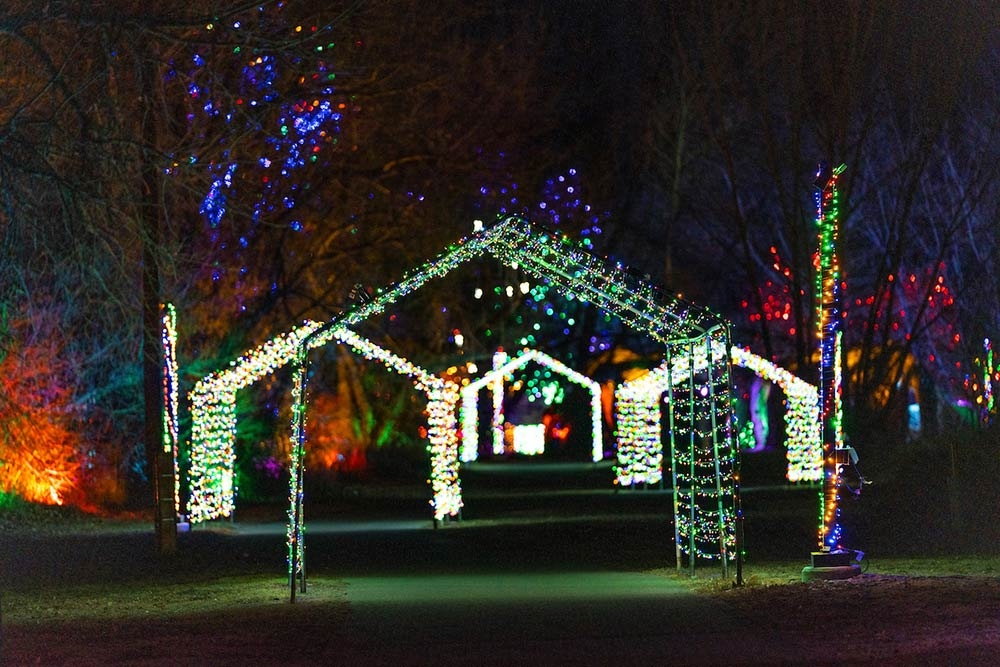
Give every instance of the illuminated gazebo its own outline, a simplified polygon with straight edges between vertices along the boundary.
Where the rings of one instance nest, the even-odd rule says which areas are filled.
[[[659,290],[623,266],[597,257],[565,237],[541,229],[520,218],[510,217],[459,241],[394,285],[376,291],[368,301],[357,303],[325,323],[307,322],[251,351],[222,370],[203,379],[192,389],[191,494],[187,509],[192,523],[229,515],[234,509],[233,469],[235,464],[236,392],[288,363],[296,362],[296,398],[293,404],[292,473],[291,506],[289,513],[290,565],[293,575],[301,566],[301,464],[307,440],[305,426],[305,381],[309,350],[337,340],[401,373],[409,375],[428,398],[428,448],[432,456],[431,486],[435,495],[431,502],[435,521],[458,515],[462,506],[456,416],[460,394],[457,386],[359,337],[352,329],[427,284],[474,260],[491,259],[520,270],[560,292],[615,316],[627,327],[661,345],[669,358],[700,355],[688,374],[686,399],[674,405],[675,427],[670,432],[670,449],[678,459],[692,464],[675,470],[675,493],[684,511],[674,512],[682,550],[693,561],[698,557],[722,560],[724,569],[734,555],[737,492],[734,473],[736,452],[730,384],[729,324],[716,314]]]

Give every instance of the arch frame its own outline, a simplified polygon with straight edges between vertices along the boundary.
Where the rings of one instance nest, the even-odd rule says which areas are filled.
[[[626,326],[664,346],[667,351],[699,346],[709,351],[714,343],[729,345],[729,325],[723,318],[707,309],[666,293],[623,265],[599,258],[568,238],[540,228],[513,215],[458,241],[393,285],[377,291],[367,301],[356,303],[326,322],[308,321],[254,348],[225,368],[200,380],[190,392],[192,419],[189,515],[192,523],[231,515],[235,506],[233,481],[236,427],[235,397],[238,391],[291,362],[302,346],[308,349],[323,344],[330,332],[342,332],[379,313],[408,294],[465,263],[487,257],[524,272],[562,292],[614,315]],[[728,390],[731,366],[728,356],[709,356],[709,401],[700,403],[707,421],[699,427],[699,444],[714,457],[714,482],[702,489],[708,502],[692,508],[691,518],[684,529],[694,534],[700,532],[719,536],[717,554],[725,567],[734,552],[729,545],[734,535],[738,494],[733,482],[737,457]],[[453,505],[447,511],[459,511]]]
[[[564,377],[588,390],[591,396],[591,436],[592,440],[591,457],[594,463],[604,459],[603,442],[603,431],[601,419],[601,389],[598,383],[585,375],[574,370],[562,362],[539,350],[525,348],[516,355],[503,361],[494,356],[494,367],[475,380],[461,388],[460,421],[462,434],[460,459],[464,464],[476,460],[478,456],[478,392],[485,387],[491,388],[495,402],[503,384],[504,377],[514,371],[524,368],[528,363],[535,362],[550,368]],[[497,440],[503,436],[496,430],[502,428],[495,416],[492,426],[494,433],[494,453],[497,453]]]

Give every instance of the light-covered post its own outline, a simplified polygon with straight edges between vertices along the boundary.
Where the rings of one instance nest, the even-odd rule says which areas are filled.
[[[296,352],[293,382],[293,394],[290,447],[291,445],[288,519],[287,535],[290,602],[295,602],[297,579],[303,593],[306,589],[304,551],[303,482],[304,466],[305,427],[308,347],[303,343]]]
[[[839,506],[842,470],[847,463],[848,449],[843,446],[841,391],[841,367],[842,363],[840,294],[842,278],[838,255],[840,205],[837,179],[844,169],[844,164],[832,169],[825,162],[821,162],[816,175],[816,216],[818,243],[818,264],[816,274],[817,330],[820,351],[819,374],[819,407],[824,467],[823,484],[820,502],[819,550],[812,553],[811,565],[803,569],[803,580],[845,578],[860,574],[860,567],[851,563],[851,552],[844,550],[841,542],[840,511]]]

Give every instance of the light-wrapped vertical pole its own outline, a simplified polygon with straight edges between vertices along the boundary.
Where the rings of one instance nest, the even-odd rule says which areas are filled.
[[[839,207],[838,178],[844,169],[843,165],[832,169],[825,163],[820,163],[815,183],[817,190],[816,196],[818,237],[817,298],[817,331],[820,349],[819,385],[820,416],[824,462],[824,473],[819,548],[824,551],[840,549],[841,534],[838,503],[840,486],[842,438],[840,396],[840,347],[837,343],[841,326],[840,297],[841,274],[837,250],[839,230]]]
[[[302,592],[306,590],[305,567],[303,491],[306,400],[307,378],[307,363],[308,347],[303,344],[297,350],[294,363],[292,415],[291,420],[289,502],[287,534],[290,602],[295,602],[297,579]]]

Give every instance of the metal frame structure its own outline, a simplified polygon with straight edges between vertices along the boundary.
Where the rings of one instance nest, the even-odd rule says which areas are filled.
[[[301,403],[294,411],[289,521],[290,581],[298,577],[305,586],[302,546],[303,521],[301,479],[305,443],[305,405],[308,349],[353,336],[351,328],[374,316],[432,280],[476,259],[489,258],[520,270],[564,293],[616,316],[624,325],[664,346],[666,358],[678,357],[678,351],[705,350],[709,362],[703,368],[690,363],[689,411],[672,417],[671,440],[675,475],[679,464],[691,471],[678,477],[678,484],[689,478],[685,493],[692,501],[674,509],[679,543],[691,544],[709,542],[719,545],[717,554],[695,548],[689,555],[719,558],[725,568],[740,548],[733,549],[739,515],[738,459],[731,396],[731,364],[729,355],[712,355],[716,343],[729,349],[729,325],[723,318],[704,308],[666,294],[626,267],[597,257],[565,237],[541,229],[521,218],[509,217],[454,244],[392,286],[376,291],[368,301],[356,303],[325,323],[308,322],[248,353],[223,370],[201,380],[192,391],[192,492],[188,507],[192,523],[231,514],[233,507],[232,477],[236,425],[235,392],[294,360],[299,365]],[[458,515],[461,506],[456,443],[451,443],[452,452],[443,452],[442,480],[433,479],[435,519]],[[409,373],[445,416],[428,428],[432,438],[454,424],[458,392],[440,384],[445,381],[413,365]]]

